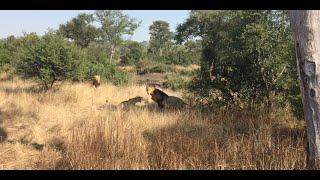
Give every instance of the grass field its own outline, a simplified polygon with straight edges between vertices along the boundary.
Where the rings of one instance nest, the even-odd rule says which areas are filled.
[[[266,113],[263,109],[252,112],[248,110],[229,110],[213,109],[208,113],[195,108],[177,112],[160,112],[155,104],[151,101],[142,85],[119,87],[103,83],[98,89],[94,89],[89,83],[63,83],[56,86],[53,90],[46,93],[38,92],[33,82],[18,80],[10,81],[0,81],[0,169],[304,169],[306,156],[305,147],[305,129],[303,121],[294,119],[287,109],[275,109],[270,113]],[[110,109],[98,110],[98,107],[104,104],[106,100],[115,105],[137,95],[148,98],[148,102],[138,104],[136,108],[126,111],[119,109]],[[181,96],[181,92],[167,91],[171,95]]]

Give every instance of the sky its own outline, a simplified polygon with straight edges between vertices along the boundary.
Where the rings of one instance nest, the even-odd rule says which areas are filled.
[[[35,32],[39,35],[43,35],[49,28],[53,29],[57,29],[59,25],[68,21],[77,16],[78,14],[83,12],[88,13],[93,13],[93,10],[0,10],[0,38],[4,38],[11,35],[18,36],[23,35],[23,32],[29,33],[31,32]],[[153,21],[158,20],[162,20],[167,21],[170,25],[171,31],[174,31],[177,25],[185,21],[189,14],[189,11],[185,10],[126,10],[123,12],[131,17],[141,21],[140,27],[136,29],[135,34],[129,38],[139,42],[148,41],[150,36],[148,30]]]

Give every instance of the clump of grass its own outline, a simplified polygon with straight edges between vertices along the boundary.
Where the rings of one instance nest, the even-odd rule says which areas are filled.
[[[182,89],[185,88],[190,80],[190,77],[179,74],[173,73],[175,74],[170,74],[166,75],[166,80],[163,84],[164,88],[170,88],[174,90]]]

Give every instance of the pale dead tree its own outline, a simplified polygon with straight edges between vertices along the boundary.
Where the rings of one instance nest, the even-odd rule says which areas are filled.
[[[319,160],[320,154],[320,78],[320,11],[310,10],[291,10],[289,13],[290,22],[293,32],[295,42],[297,66],[299,74],[300,84],[300,88],[302,96],[304,116],[306,121],[307,127],[308,150],[307,151],[307,168],[313,169],[316,165],[316,161]]]

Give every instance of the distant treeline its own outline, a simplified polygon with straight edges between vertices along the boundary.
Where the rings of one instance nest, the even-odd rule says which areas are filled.
[[[61,24],[57,30],[51,30],[41,37],[34,33],[26,33],[21,37],[10,36],[0,41],[0,71],[11,69],[10,73],[22,75],[25,77],[34,77],[41,82],[44,87],[48,89],[58,80],[71,79],[75,81],[81,81],[91,79],[93,75],[98,74],[107,80],[117,85],[127,83],[129,79],[128,75],[117,68],[120,65],[128,65],[135,66],[139,72],[149,69],[153,69],[154,63],[159,65],[153,70],[157,71],[159,69],[165,71],[168,66],[172,64],[187,65],[200,62],[201,46],[201,41],[195,41],[191,40],[182,44],[178,44],[175,40],[175,32],[170,32],[168,23],[160,20],[153,22],[149,29],[151,34],[150,41],[141,43],[125,39],[124,36],[133,34],[140,22],[122,13],[122,11],[107,10],[103,11],[97,11],[93,14],[80,14],[64,24]]]

